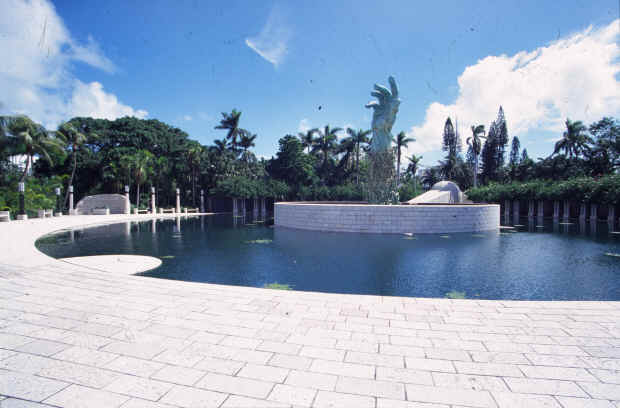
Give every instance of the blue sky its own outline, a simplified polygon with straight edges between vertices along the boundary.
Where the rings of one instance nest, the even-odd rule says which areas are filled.
[[[374,82],[386,83],[388,75],[394,75],[399,85],[402,103],[393,132],[406,131],[419,140],[410,146],[408,153],[422,154],[428,166],[443,155],[438,148],[446,115],[457,116],[464,139],[471,123],[490,125],[500,104],[504,105],[511,135],[518,135],[533,157],[549,154],[566,116],[590,122],[606,115],[620,116],[620,104],[618,31],[620,27],[618,1],[563,1],[561,7],[554,1],[384,1],[298,1],[292,2],[252,1],[164,1],[132,2],[111,0],[100,2],[6,0],[0,7],[0,58],[9,64],[0,70],[0,111],[25,113],[49,126],[78,114],[112,118],[128,114],[161,120],[179,127],[206,145],[225,134],[213,129],[223,111],[242,110],[241,126],[258,134],[256,154],[268,157],[275,153],[278,138],[308,127],[329,125],[370,128],[371,112],[364,107]]]

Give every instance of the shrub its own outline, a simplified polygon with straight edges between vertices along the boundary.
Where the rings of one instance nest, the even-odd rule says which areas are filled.
[[[593,202],[599,204],[620,204],[620,175],[613,174],[599,178],[583,177],[577,177],[561,181],[543,180],[535,180],[521,183],[517,182],[505,184],[492,183],[488,185],[469,189],[466,193],[469,198],[476,202],[500,202],[504,200],[568,200],[580,202]]]

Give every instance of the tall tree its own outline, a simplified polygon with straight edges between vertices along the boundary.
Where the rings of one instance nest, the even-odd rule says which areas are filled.
[[[318,128],[308,129],[305,133],[303,132],[299,132],[298,135],[303,147],[307,149],[307,153],[309,154],[312,147],[313,147],[315,139],[314,138],[314,134],[318,132]]]
[[[470,147],[473,155],[474,163],[473,173],[474,183],[474,187],[477,187],[478,165],[478,157],[480,154],[482,146],[482,139],[487,138],[484,136],[485,130],[484,125],[476,125],[478,126],[471,125],[472,136],[467,139],[467,143]]]
[[[509,138],[505,116],[504,111],[502,106],[500,106],[497,117],[495,121],[496,131],[497,148],[496,153],[496,165],[499,170],[504,166],[505,160],[505,153]]]
[[[192,141],[186,151],[187,162],[190,169],[191,174],[192,192],[192,201],[194,208],[196,205],[196,183],[198,176],[200,166],[200,162],[202,157],[203,151],[203,147],[197,142]],[[155,164],[153,161],[151,164]]]
[[[571,159],[578,157],[583,153],[589,150],[589,144],[593,143],[592,138],[585,133],[587,129],[581,121],[577,121],[573,122],[568,118],[565,123],[566,127],[566,130],[563,134],[562,139],[558,141],[555,145],[554,151],[552,155],[554,155],[562,151]]]
[[[359,186],[360,178],[360,155],[364,144],[368,144],[370,142],[369,135],[371,134],[371,130],[365,130],[359,129],[357,131],[351,128],[347,128],[347,132],[355,143],[355,158],[356,182]]]
[[[518,165],[519,161],[520,151],[520,141],[517,136],[514,136],[512,142],[510,154],[509,163],[512,167]]]
[[[614,170],[620,168],[620,122],[612,117],[604,117],[603,119],[590,125],[589,130],[595,141],[594,151],[598,155],[606,156],[609,163],[609,167]]]
[[[336,145],[337,137],[337,133],[343,129],[337,127],[331,129],[329,125],[326,125],[323,131],[319,130],[318,132],[318,136],[315,140],[315,145],[312,152],[321,152],[323,161],[322,160],[321,174],[322,172],[323,181],[326,182],[327,174],[327,168],[331,154],[334,150]]]
[[[73,164],[70,178],[68,183],[68,187],[73,185],[77,167],[77,151],[86,141],[88,138],[69,122],[59,125],[56,133],[65,143],[71,147],[71,152]],[[69,188],[67,188],[65,194],[64,202],[67,206],[69,195]]]
[[[448,156],[456,156],[461,149],[460,142],[458,139],[455,129],[450,118],[448,117],[445,122],[443,134],[443,140],[442,151],[448,152]]]
[[[413,153],[409,159],[408,157],[409,164],[408,164],[406,172],[412,176],[415,180],[415,178],[417,174],[420,162],[423,157],[422,155],[417,156]]]
[[[397,156],[397,178],[396,182],[399,183],[400,179],[401,152],[402,148],[406,148],[410,142],[415,142],[415,138],[408,137],[404,131],[402,131],[397,134],[396,140]]]
[[[146,180],[152,171],[152,163],[154,156],[148,151],[144,150],[140,150],[129,156],[125,156],[121,159],[128,164],[131,176],[136,185],[136,207],[139,208],[140,202],[140,186],[145,183]]]
[[[26,116],[16,116],[9,122],[8,127],[10,133],[15,139],[15,145],[17,146],[16,153],[21,153],[26,155],[26,164],[20,181],[24,181],[35,155],[43,158],[51,164],[52,160],[50,154],[52,151],[61,152],[65,146],[64,142],[60,139],[53,137],[40,125],[34,122]]]
[[[222,112],[222,118],[219,125],[215,126],[215,129],[219,129],[228,130],[226,138],[230,143],[232,150],[235,151],[237,150],[238,138],[240,131],[239,124],[241,112],[233,109],[231,113]]]

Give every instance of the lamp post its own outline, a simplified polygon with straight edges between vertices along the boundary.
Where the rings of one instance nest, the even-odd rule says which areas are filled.
[[[130,206],[129,189],[129,185],[125,185],[124,187],[125,195],[125,200],[126,198],[125,205],[125,214],[130,214],[131,207]]]
[[[153,216],[157,211],[156,206],[156,202],[155,187],[151,187],[151,204],[152,212]]]
[[[181,212],[180,203],[180,189],[178,188],[176,188],[176,206],[175,211],[176,213],[180,213]]]
[[[55,216],[62,216],[62,212],[61,208],[60,199],[61,189],[58,187],[55,188],[56,200],[56,205]]]
[[[19,200],[19,214],[17,215],[17,219],[20,220],[25,220],[28,218],[26,213],[25,212],[25,200],[24,196],[25,190],[25,183],[23,182],[19,182],[18,184]]]
[[[204,191],[202,188],[200,191],[200,212],[203,213],[205,212],[204,203]]]
[[[74,213],[74,189],[73,185],[70,185],[69,188],[69,215],[73,215]]]

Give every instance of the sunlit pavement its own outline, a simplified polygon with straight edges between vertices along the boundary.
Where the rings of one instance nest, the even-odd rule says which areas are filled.
[[[249,288],[176,281],[134,276],[120,268],[106,272],[55,260],[35,250],[34,240],[51,231],[99,223],[149,219],[149,215],[113,216],[79,216],[0,223],[0,396],[0,407],[112,407],[135,408],[180,407],[368,407],[428,408],[495,407],[620,408],[620,302],[541,302],[432,299],[345,295]]]

